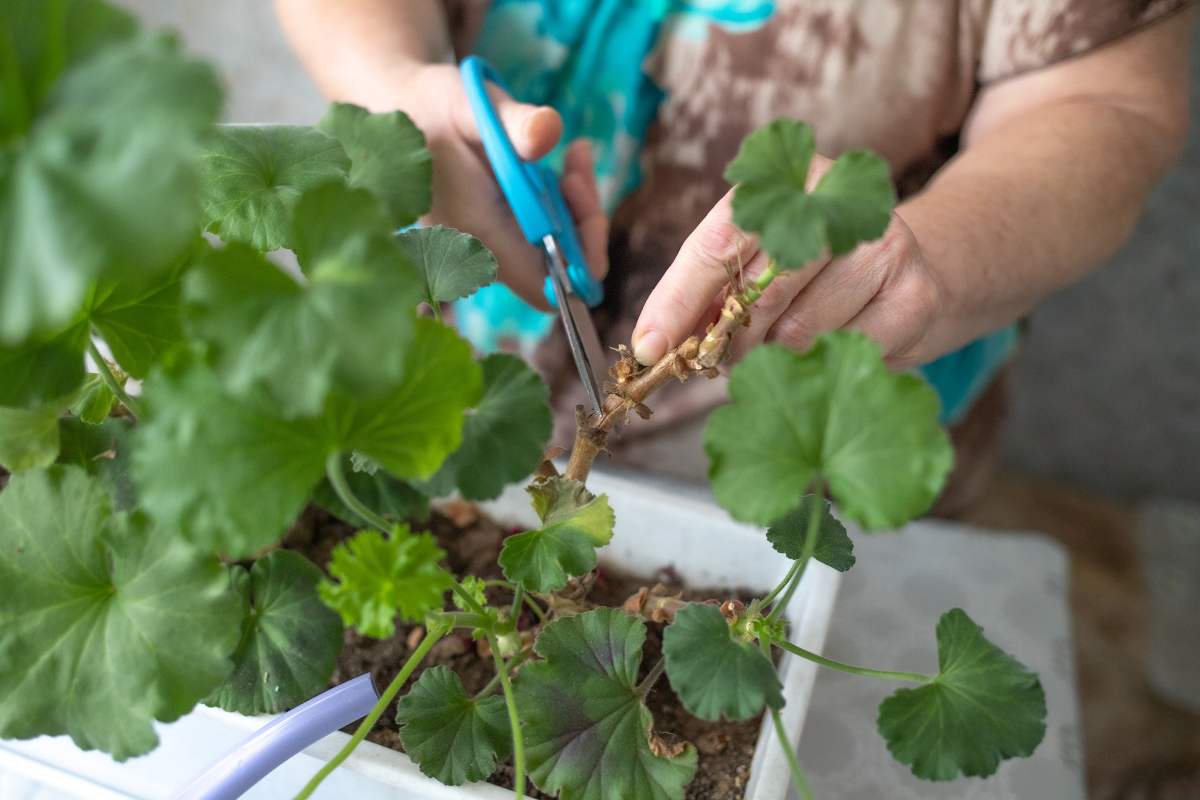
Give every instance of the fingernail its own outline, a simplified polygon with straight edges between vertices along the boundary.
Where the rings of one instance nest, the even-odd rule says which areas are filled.
[[[666,337],[661,333],[655,330],[651,330],[638,338],[634,343],[634,357],[641,365],[651,365],[658,361],[667,352],[668,344]]]

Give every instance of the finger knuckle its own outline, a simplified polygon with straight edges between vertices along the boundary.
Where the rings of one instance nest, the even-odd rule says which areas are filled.
[[[772,329],[772,334],[771,338],[791,347],[799,349],[806,347],[816,334],[811,325],[801,314],[786,314],[778,320]]]
[[[711,221],[696,230],[690,241],[690,249],[696,260],[706,268],[724,270],[726,264],[736,266],[746,239],[745,234],[730,221]]]

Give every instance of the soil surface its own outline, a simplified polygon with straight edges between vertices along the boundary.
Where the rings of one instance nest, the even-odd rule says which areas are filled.
[[[710,723],[689,715],[672,693],[664,676],[649,694],[646,702],[653,714],[657,730],[664,738],[685,740],[695,745],[699,754],[697,772],[687,791],[687,800],[742,800],[761,723],[761,717],[738,723]],[[447,555],[447,565],[455,574],[489,578],[503,577],[496,561],[504,537],[514,532],[481,515],[467,504],[455,504],[433,512],[429,519],[412,527],[432,532]],[[347,630],[332,685],[369,671],[381,691],[395,676],[424,633],[422,626],[399,623],[393,637],[379,641]],[[689,600],[751,599],[750,593],[738,590],[685,588],[670,569],[641,578],[601,570],[587,599],[596,605],[619,606],[641,587],[661,583]],[[425,661],[401,691],[402,696],[426,666],[446,665],[460,676],[468,693],[482,689],[494,675],[492,660],[466,632],[452,634],[436,644]],[[356,530],[314,506],[306,511],[286,537],[285,546],[302,552],[324,568],[334,546]],[[367,738],[377,743],[402,751],[392,704]],[[642,669],[643,676],[661,653],[662,624],[648,622]],[[503,763],[488,781],[510,789],[512,785],[511,763]],[[492,604],[511,603],[511,592],[494,586],[486,591]],[[518,624],[522,630],[532,628],[536,621],[527,609]],[[530,786],[527,795],[532,798],[552,798]]]

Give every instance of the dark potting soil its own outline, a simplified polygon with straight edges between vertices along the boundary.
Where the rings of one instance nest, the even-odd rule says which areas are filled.
[[[687,800],[742,800],[762,718],[736,723],[711,723],[688,714],[671,691],[664,675],[646,698],[658,731],[665,739],[692,742],[699,754],[697,772],[687,791]],[[477,513],[473,506],[454,503],[413,528],[431,531],[447,554],[447,564],[454,573],[488,579],[503,577],[496,561],[504,538],[514,532]],[[370,671],[379,690],[388,685],[425,633],[421,625],[398,624],[395,635],[380,641],[347,630],[332,685]],[[696,590],[683,587],[674,572],[666,567],[650,577],[637,578],[601,569],[587,599],[594,604],[619,607],[641,587],[661,583],[689,600],[751,599],[748,592],[724,589]],[[403,695],[426,666],[444,665],[455,671],[471,694],[483,688],[495,674],[491,658],[467,632],[451,634],[437,643],[402,690]],[[355,530],[320,509],[309,507],[286,537],[285,546],[301,551],[324,569],[335,546]],[[371,741],[402,751],[392,703],[368,737]],[[662,624],[648,622],[642,669],[643,677],[661,653]],[[507,789],[512,787],[512,764],[505,762],[488,780]],[[492,604],[511,604],[511,593],[500,587],[489,587],[486,594]],[[527,609],[518,623],[522,630],[532,628],[536,620]],[[527,795],[532,798],[552,798],[529,785]]]

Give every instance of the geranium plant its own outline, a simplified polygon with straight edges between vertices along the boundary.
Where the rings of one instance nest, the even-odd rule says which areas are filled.
[[[495,260],[473,237],[439,226],[394,234],[429,210],[432,163],[421,134],[406,117],[335,104],[318,126],[216,126],[221,92],[211,70],[99,0],[15,0],[0,12],[0,462],[10,473],[0,506],[0,737],[60,734],[124,760],[155,748],[154,720],[175,720],[201,701],[246,714],[284,711],[327,686],[347,625],[372,638],[391,636],[400,620],[424,625],[424,636],[345,748],[300,793],[304,798],[352,751],[393,701],[405,750],[425,773],[449,785],[484,779],[511,757],[517,796],[531,783],[566,800],[681,799],[697,765],[694,746],[660,739],[644,697],[664,679],[690,713],[709,721],[771,715],[802,793],[808,790],[778,713],[784,699],[771,652],[777,648],[833,669],[905,684],[881,704],[877,726],[893,755],[924,779],[991,775],[1003,759],[1031,754],[1044,734],[1045,701],[1037,677],[986,639],[963,610],[948,610],[934,632],[940,670],[931,676],[840,664],[791,644],[782,614],[812,559],[844,572],[854,564],[853,545],[838,515],[868,530],[896,527],[928,510],[953,457],[932,392],[918,377],[888,372],[872,342],[848,331],[824,335],[807,354],[763,345],[731,370],[731,402],[713,413],[705,435],[713,493],[735,518],[754,523],[793,566],[775,589],[750,602],[690,603],[646,589],[621,608],[592,607],[587,580],[616,523],[607,499],[588,492],[587,478],[608,437],[665,382],[714,375],[766,286],[826,251],[839,255],[885,232],[895,199],[884,161],[867,152],[845,153],[811,191],[804,187],[815,145],[807,125],[782,119],[750,135],[729,170],[737,224],[760,239],[771,267],[747,283],[732,264],[720,319],[646,368],[621,349],[601,415],[583,415],[564,471],[543,460],[551,426],[545,384],[517,357],[478,356],[439,316],[439,307],[494,280]],[[477,576],[450,574],[436,540],[407,522],[433,495],[485,499],[533,473],[528,489],[542,526],[508,537],[498,559],[512,603],[494,605]],[[461,628],[487,643],[496,678],[475,695],[445,666],[428,669],[398,698],[437,640]],[[326,572],[279,542],[310,502],[365,528],[336,547]],[[644,618],[666,623],[661,660],[643,666]],[[536,623],[518,625],[524,607]]]

